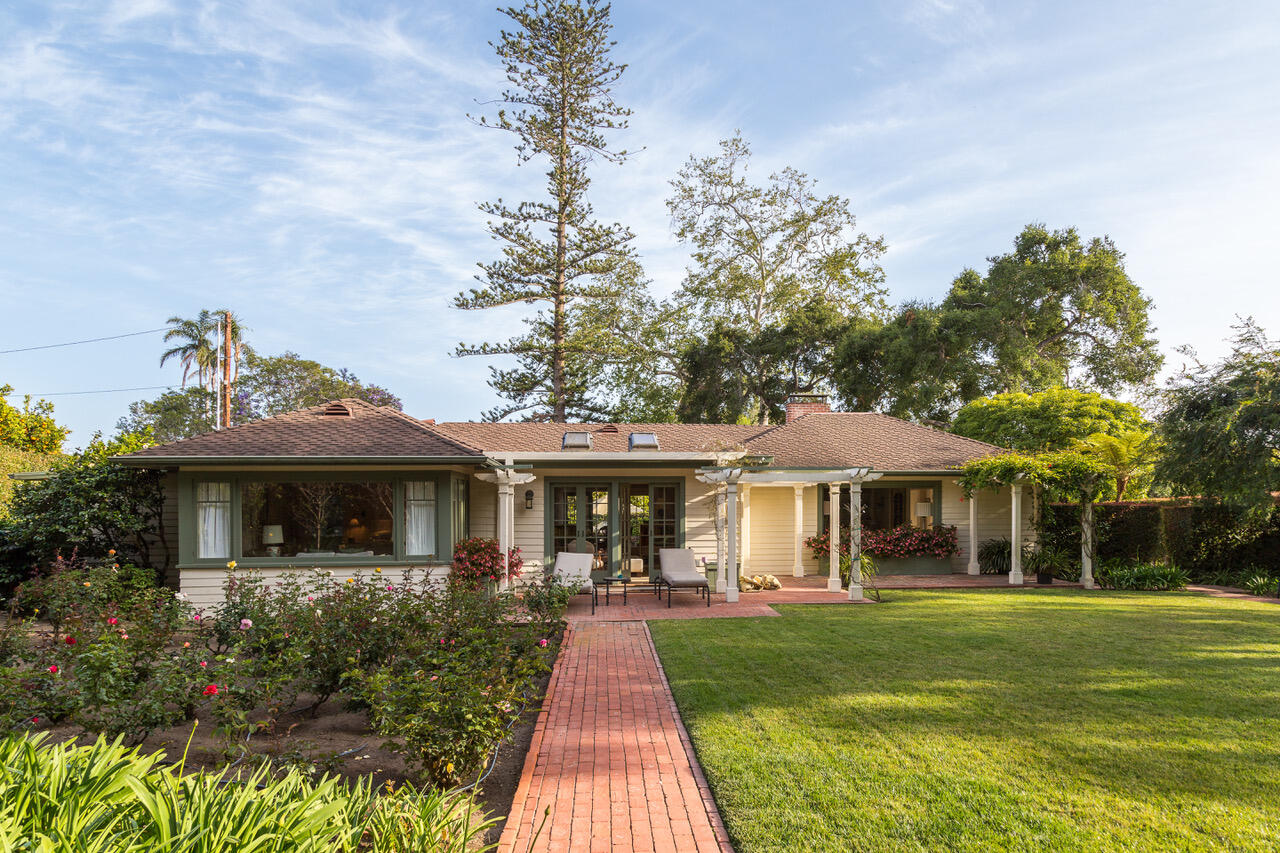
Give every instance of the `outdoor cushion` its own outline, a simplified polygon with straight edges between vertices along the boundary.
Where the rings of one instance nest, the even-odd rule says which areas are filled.
[[[590,575],[593,564],[593,555],[567,552],[558,552],[556,558],[553,569],[554,576],[563,583],[568,584],[578,583],[580,591],[586,592],[593,590],[593,582]]]
[[[664,549],[659,550],[662,577],[664,582],[687,581],[695,580],[705,583],[705,577],[697,571],[694,556],[693,549]]]

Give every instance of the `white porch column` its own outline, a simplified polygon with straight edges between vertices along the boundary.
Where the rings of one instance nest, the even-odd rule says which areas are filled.
[[[841,583],[839,570],[840,564],[840,547],[839,549],[841,510],[841,482],[831,482],[830,487],[830,533],[829,540],[830,546],[828,592],[838,593],[841,589]]]
[[[737,538],[738,534],[737,508],[737,495],[738,485],[734,482],[728,482],[726,486],[727,494],[727,555],[725,568],[721,573],[725,578],[726,586],[724,591],[727,603],[736,603],[739,599],[739,583]]]
[[[507,564],[508,554],[511,547],[511,522],[514,510],[514,486],[508,482],[498,482],[498,514],[497,521],[500,556],[501,574],[498,586],[500,590],[508,589]]]
[[[861,545],[861,526],[862,486],[861,482],[855,481],[850,484],[851,519],[850,540],[851,574],[848,592],[849,601],[863,600],[863,589],[860,563]]]
[[[1023,487],[1021,483],[1012,483],[1011,488],[1011,554],[1009,582],[1012,585],[1020,585],[1024,582],[1021,557],[1022,545],[1022,491]]]
[[[969,549],[967,568],[967,575],[980,575],[980,566],[978,560],[978,534],[977,497],[976,492],[968,498],[969,506],[969,532],[968,541]]]
[[[1095,529],[1094,518],[1094,505],[1092,500],[1084,502],[1082,509],[1082,544],[1081,551],[1082,563],[1081,582],[1084,589],[1095,589],[1093,574],[1093,560]]]
[[[804,487],[797,484],[794,488],[794,520],[793,524],[794,540],[794,550],[793,577],[804,577],[804,570],[802,549],[803,529],[803,503]]]
[[[751,546],[750,495],[751,487],[745,483],[740,486],[742,505],[741,559],[742,567],[742,574],[750,574],[751,556]]]
[[[715,523],[717,536],[716,575],[716,591],[721,594],[725,594],[727,581],[726,554],[725,544],[727,519],[725,519],[726,496],[725,491],[717,487],[715,499],[716,506],[715,510],[716,514]]]

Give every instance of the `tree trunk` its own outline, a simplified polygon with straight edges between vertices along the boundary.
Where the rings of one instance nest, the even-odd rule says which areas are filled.
[[[556,281],[553,302],[552,385],[552,421],[563,424],[567,419],[567,411],[565,387],[565,341],[567,225],[567,191],[565,187],[568,145],[567,110],[567,95],[560,105],[560,133],[557,174],[558,178],[557,238],[555,268]]]

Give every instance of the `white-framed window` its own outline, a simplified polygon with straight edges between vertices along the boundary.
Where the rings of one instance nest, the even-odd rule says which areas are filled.
[[[437,489],[435,481],[409,481],[404,484],[405,529],[405,555],[410,556],[436,556]]]
[[[196,517],[196,557],[200,559],[228,559],[231,555],[230,533],[231,529],[231,484],[227,482],[197,482],[196,487],[195,505]]]

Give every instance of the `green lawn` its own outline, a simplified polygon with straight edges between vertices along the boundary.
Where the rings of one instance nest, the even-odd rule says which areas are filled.
[[[1280,606],[1169,593],[1094,593],[1039,591],[887,592],[886,603],[867,607],[787,605],[781,618],[677,620],[650,623],[658,651],[735,846],[739,851],[969,849],[1279,849],[1280,838]]]

